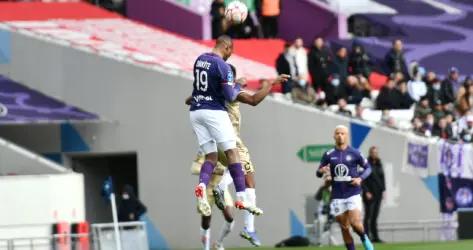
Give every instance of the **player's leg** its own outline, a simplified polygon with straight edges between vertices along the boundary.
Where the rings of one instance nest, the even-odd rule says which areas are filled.
[[[347,250],[355,250],[354,242],[350,232],[350,221],[349,219],[347,210],[348,210],[346,203],[346,199],[332,199],[330,206],[331,214],[333,214],[340,227],[343,239]]]
[[[347,250],[355,250],[354,240],[353,239],[350,232],[350,222],[348,214],[348,212],[343,213],[343,214],[336,216],[336,220],[339,224],[344,242]]]
[[[209,250],[210,248],[210,226],[211,216],[202,216],[201,219],[201,226],[200,230],[201,240],[203,247],[204,250]]]
[[[360,195],[356,195],[347,199],[347,202],[349,222],[351,226],[356,233],[360,238],[361,242],[362,242],[365,249],[366,250],[374,250],[374,248],[369,238],[365,233],[362,218],[362,204],[361,197]]]
[[[190,118],[193,129],[197,137],[200,149],[205,155],[205,160],[201,167],[199,177],[199,184],[195,188],[194,192],[197,199],[198,206],[197,206],[199,213],[205,216],[209,216],[211,212],[211,209],[206,196],[206,187],[210,180],[214,168],[217,160],[217,145],[210,132],[206,123],[206,119],[207,113],[203,110],[199,110],[190,112]]]
[[[245,174],[246,192],[248,201],[252,206],[256,206],[255,180],[254,175],[254,167],[249,159],[249,155],[245,156],[240,151],[240,155],[242,155],[243,160],[242,160],[244,168]],[[240,232],[240,236],[246,239],[255,246],[260,246],[261,242],[256,232],[254,223],[255,219],[255,215],[245,210],[244,217],[244,222],[245,226],[242,232]]]
[[[219,236],[214,246],[216,250],[223,250],[224,248],[223,243],[224,239],[228,236],[233,229],[234,225],[234,219],[232,213],[233,200],[232,199],[230,193],[229,193],[227,188],[225,188],[224,191],[224,201],[225,205],[223,210],[222,211],[225,221]]]

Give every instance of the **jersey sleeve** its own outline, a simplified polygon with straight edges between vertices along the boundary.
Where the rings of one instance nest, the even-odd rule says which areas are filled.
[[[237,97],[241,90],[240,88],[235,85],[234,81],[234,77],[231,68],[225,63],[219,63],[218,65],[218,69],[221,80],[223,94],[226,100],[226,101],[231,102],[235,101]]]
[[[318,178],[322,177],[323,174],[320,171],[319,173],[319,169],[327,165],[328,163],[329,165],[329,161],[328,152],[325,152],[322,157],[321,162],[320,160],[320,165],[318,166],[316,174]]]
[[[370,164],[369,164],[367,159],[359,152],[357,152],[358,156],[358,158],[357,164],[364,170],[360,173],[360,177],[364,180],[371,174],[372,170]]]

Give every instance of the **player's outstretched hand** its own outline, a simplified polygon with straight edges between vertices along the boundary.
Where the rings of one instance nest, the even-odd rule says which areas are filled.
[[[328,164],[320,168],[320,170],[319,170],[321,173],[330,175],[330,164]]]
[[[280,74],[276,79],[274,82],[274,84],[281,83],[285,82],[290,79],[291,76],[286,74]]]
[[[242,88],[245,88],[247,85],[247,79],[244,77],[237,79],[235,82],[239,84]]]
[[[362,181],[363,180],[359,177],[356,177],[352,179],[351,184],[354,186],[360,186]]]

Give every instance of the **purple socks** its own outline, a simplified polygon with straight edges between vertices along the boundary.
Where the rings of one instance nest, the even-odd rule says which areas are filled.
[[[233,180],[236,192],[244,192],[246,188],[245,179],[245,177],[242,168],[241,163],[233,163],[235,164],[230,164],[228,167],[230,174]],[[202,174],[202,169],[201,172]]]
[[[349,250],[355,250],[355,246],[353,242],[352,243],[344,244],[346,245],[346,249]]]
[[[209,161],[205,161],[202,165],[200,172],[199,179],[199,183],[203,183],[206,185],[208,185],[214,169],[214,165]]]

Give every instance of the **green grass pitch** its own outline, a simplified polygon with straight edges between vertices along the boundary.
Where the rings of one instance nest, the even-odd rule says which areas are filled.
[[[469,240],[467,241],[443,242],[410,243],[384,244],[375,244],[375,250],[473,250],[473,240]],[[283,248],[262,247],[258,248],[238,248],[234,250],[269,250],[273,249],[290,250],[309,250],[307,249],[316,250],[345,250],[345,247],[303,247]],[[361,250],[364,248],[357,244],[356,249]],[[225,249],[230,249],[229,247]]]

